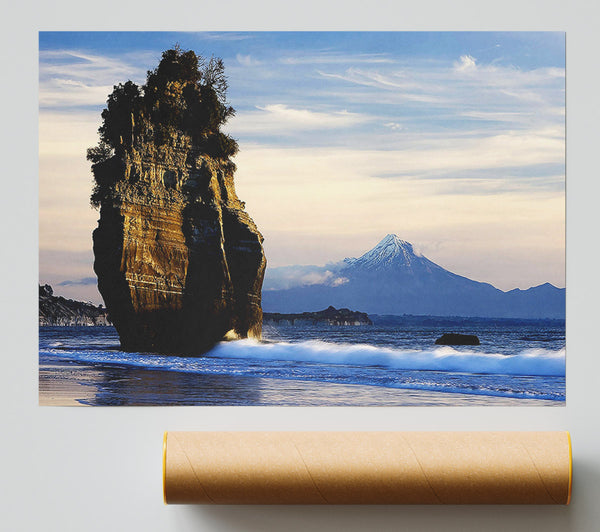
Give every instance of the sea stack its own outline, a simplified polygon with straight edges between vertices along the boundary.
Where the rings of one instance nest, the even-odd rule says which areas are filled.
[[[149,72],[146,84],[141,88],[130,81],[115,86],[103,112],[99,146],[87,150],[96,184],[90,201],[101,209],[98,227],[93,233],[94,265],[99,287],[124,350],[199,355],[224,338],[260,337],[262,326],[261,291],[266,262],[262,246],[263,238],[235,193],[233,156],[238,148],[235,141],[219,129],[234,112],[225,99],[227,85],[222,61],[214,58],[207,61],[192,52],[176,49],[165,51],[157,68]]]

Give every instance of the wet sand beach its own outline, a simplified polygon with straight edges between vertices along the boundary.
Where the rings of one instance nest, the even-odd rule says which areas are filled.
[[[39,374],[39,404],[51,406],[122,405],[187,405],[335,406],[557,406],[563,406],[563,402],[547,400],[510,398],[481,395],[342,384],[241,376],[195,374],[107,365],[90,365],[67,361],[58,360],[41,364]]]

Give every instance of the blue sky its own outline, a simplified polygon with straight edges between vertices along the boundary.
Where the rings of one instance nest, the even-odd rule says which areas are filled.
[[[269,265],[322,264],[365,252],[387,233],[395,233],[448,270],[507,289],[532,286],[548,281],[564,287],[564,196],[565,42],[563,33],[536,32],[400,33],[381,32],[199,33],[162,33],[54,32],[40,34],[40,280],[54,284],[92,277],[91,233],[99,216],[87,203],[92,182],[84,150],[96,142],[100,113],[113,84],[131,79],[142,85],[147,71],[157,65],[162,51],[176,44],[208,57],[214,55],[224,59],[230,87],[227,97],[237,112],[226,128],[240,143],[236,181],[237,192],[263,233]],[[65,295],[100,301],[93,286],[63,285]]]

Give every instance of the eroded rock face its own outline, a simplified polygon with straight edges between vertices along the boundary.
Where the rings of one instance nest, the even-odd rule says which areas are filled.
[[[157,143],[156,124],[142,112],[131,114],[131,129],[112,145],[115,154],[92,165],[96,182],[107,190],[101,197],[99,227],[93,232],[94,264],[100,290],[125,350],[199,355],[223,338],[260,337],[262,326],[261,291],[266,262],[262,246],[263,238],[235,192],[233,176],[235,166],[226,157],[209,155],[197,136],[172,127]]]
[[[98,227],[93,234],[95,265],[100,290],[125,350],[185,353],[201,353],[226,335],[260,337],[262,325],[261,290],[266,262],[262,247],[263,238],[236,195],[232,176],[218,162],[196,153],[189,139],[180,139],[179,145],[155,152],[153,144],[134,152],[119,165],[112,159],[105,163],[108,172],[121,165],[120,186],[113,202],[102,204]]]

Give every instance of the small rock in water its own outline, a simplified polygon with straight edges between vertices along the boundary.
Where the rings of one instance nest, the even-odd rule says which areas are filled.
[[[475,335],[468,335],[453,333],[446,333],[436,340],[435,343],[437,345],[480,345],[479,338]]]

